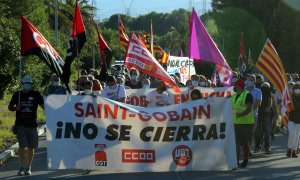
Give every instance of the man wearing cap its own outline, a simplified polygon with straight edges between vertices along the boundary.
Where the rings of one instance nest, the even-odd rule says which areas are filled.
[[[26,175],[31,175],[31,166],[34,155],[34,151],[38,146],[38,137],[37,126],[38,128],[37,119],[37,109],[39,104],[44,110],[44,102],[42,97],[40,93],[30,89],[32,89],[33,79],[29,76],[25,76],[22,81],[24,90],[19,91],[15,92],[12,97],[8,107],[9,111],[16,111],[15,131],[19,145],[18,154],[20,166],[18,173],[19,176]],[[25,154],[25,148],[27,148],[26,155]]]
[[[236,94],[233,94],[231,98],[232,102],[233,114],[233,120],[234,124],[236,141],[237,161],[239,167],[244,168],[246,167],[248,163],[249,149],[249,143],[252,133],[254,121],[254,116],[252,111],[253,99],[252,94],[247,91],[244,90],[245,84],[243,80],[242,79],[238,79],[235,83],[234,88],[234,92],[235,90]],[[240,146],[242,146],[244,158],[243,162],[239,165],[240,150]]]
[[[157,86],[156,90],[154,90],[147,94],[146,99],[144,106],[145,107],[157,107],[166,106],[170,105],[170,101],[169,96],[167,92],[165,92],[167,88],[167,87],[164,81],[159,80],[158,82],[157,80]]]

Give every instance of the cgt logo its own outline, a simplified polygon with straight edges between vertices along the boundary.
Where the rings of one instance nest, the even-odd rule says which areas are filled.
[[[151,150],[135,149],[122,149],[122,162],[127,163],[154,163],[155,161],[155,150]]]
[[[180,145],[180,146],[175,147],[175,149],[174,149],[172,154],[174,162],[179,166],[185,166],[189,164],[192,159],[192,151],[189,146],[184,145]]]
[[[95,144],[95,148],[96,148],[99,150],[95,152],[95,166],[107,166],[107,158],[105,150],[106,149],[106,145],[104,144]]]

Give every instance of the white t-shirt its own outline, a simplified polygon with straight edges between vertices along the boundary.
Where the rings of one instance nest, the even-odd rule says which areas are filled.
[[[106,86],[101,93],[102,97],[108,98],[108,99],[120,101],[119,100],[126,97],[126,93],[125,88],[123,85],[116,85],[114,89],[110,89],[110,86]]]
[[[164,92],[161,94],[160,94],[155,90],[154,90],[149,93],[148,94],[146,97],[146,101],[150,102],[149,103],[147,107],[159,107],[167,105],[165,104],[170,104],[170,100],[169,95],[165,92]]]

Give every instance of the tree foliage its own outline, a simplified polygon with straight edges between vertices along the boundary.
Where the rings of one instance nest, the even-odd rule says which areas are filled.
[[[299,40],[300,42],[300,36],[299,32],[300,26],[300,12],[283,2],[285,1],[275,0],[218,0],[212,0],[212,6],[215,11],[222,12],[225,8],[230,6],[239,8],[243,9],[253,15],[263,26],[267,37],[269,37],[271,41],[274,45],[284,65],[288,72],[299,72],[299,68],[297,68],[300,64],[298,58],[300,55],[300,51],[296,50],[300,48]],[[261,47],[264,45],[262,43]]]
[[[239,44],[241,31],[244,33],[245,44],[247,51],[250,47],[254,60],[257,59],[267,37],[270,38],[278,52],[288,72],[298,72],[300,63],[297,59],[300,57],[299,45],[300,37],[300,13],[297,9],[292,8],[282,1],[278,0],[212,0],[212,11],[201,16],[203,23],[229,64],[234,68],[237,64],[237,60],[239,53]],[[0,11],[1,15],[0,20],[0,76],[1,80],[0,85],[0,99],[7,89],[12,90],[18,85],[18,75],[20,55],[20,35],[21,25],[20,16],[23,15],[32,22],[59,53],[63,59],[66,54],[67,44],[72,26],[72,22],[75,4],[75,0],[58,0],[59,37],[57,43],[54,38],[54,0],[23,0],[20,5],[20,1],[2,0],[0,3]],[[189,37],[189,19],[191,12],[184,9],[178,9],[168,13],[161,13],[153,12],[136,17],[121,15],[123,23],[128,34],[132,31],[136,33],[150,32],[150,21],[152,20],[154,37],[156,41],[167,53],[176,54],[181,48],[187,56]],[[81,11],[86,29],[87,41],[78,58],[76,58],[73,68],[74,75],[79,65],[83,68],[90,69],[92,65],[93,56],[92,49],[94,49],[96,62],[96,69],[100,69],[100,57],[97,42],[97,36],[93,19],[96,8],[89,5],[88,0],[79,0]],[[118,15],[116,14],[111,16],[108,20],[99,24],[98,27],[103,37],[113,52],[113,60],[118,59],[124,59],[126,49],[119,44],[118,21]],[[46,83],[51,74],[49,68],[39,59],[35,56],[26,56],[22,61],[22,69],[23,75],[28,74],[34,77],[36,86],[41,86]]]

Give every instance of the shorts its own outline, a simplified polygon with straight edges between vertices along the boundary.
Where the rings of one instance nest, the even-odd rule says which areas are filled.
[[[34,149],[38,147],[38,129],[36,128],[32,128],[20,126],[17,126],[17,139],[20,148],[25,148],[25,147]]]
[[[253,124],[235,124],[234,127],[235,131],[236,143],[242,146],[244,146],[248,145],[250,141],[253,134]]]

